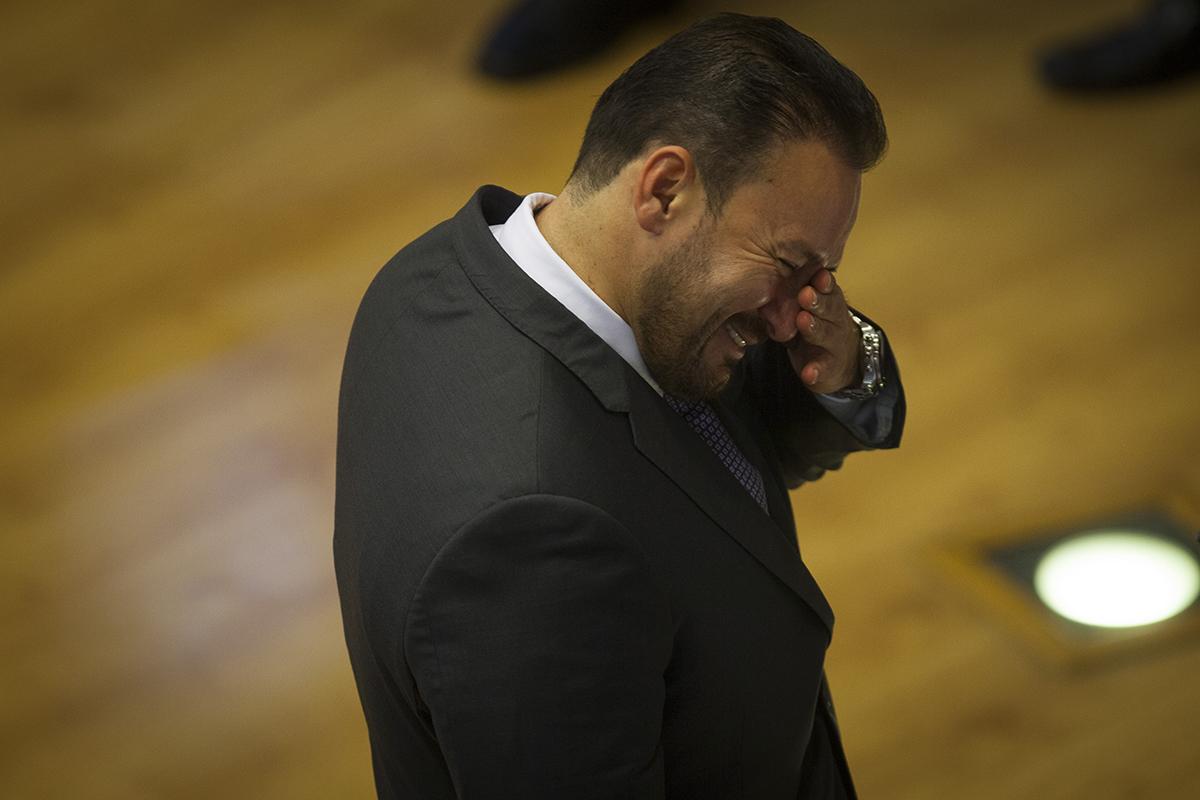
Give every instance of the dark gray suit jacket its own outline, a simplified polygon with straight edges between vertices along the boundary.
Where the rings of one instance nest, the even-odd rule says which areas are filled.
[[[854,796],[821,669],[834,615],[798,552],[787,487],[816,477],[865,445],[827,414],[795,380],[782,350],[771,342],[750,352],[718,407],[732,435],[764,476],[771,514],[767,516],[702,441],[618,355],[513,264],[487,229],[514,211],[521,198],[498,187],[483,187],[458,214],[403,249],[381,270],[364,297],[350,337],[340,392],[334,552],[346,637],[369,732],[380,798],[442,798],[758,800]],[[885,447],[898,445],[905,407],[901,398]],[[895,363],[887,364],[889,378],[899,389]]]

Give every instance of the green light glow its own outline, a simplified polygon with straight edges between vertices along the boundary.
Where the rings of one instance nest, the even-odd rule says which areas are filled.
[[[1191,605],[1200,593],[1200,565],[1182,546],[1162,538],[1133,531],[1102,530],[1073,537],[1051,548],[1041,560],[1034,577],[1035,591],[1052,610],[1068,619],[1088,625],[1109,628],[1124,628],[1150,624],[1170,618]]]

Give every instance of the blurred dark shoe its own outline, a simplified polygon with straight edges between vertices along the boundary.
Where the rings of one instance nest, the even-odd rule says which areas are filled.
[[[502,18],[484,45],[478,59],[478,67],[485,75],[505,79],[521,79],[553,71],[584,60],[601,52],[617,40],[622,33],[641,20],[669,11],[678,5],[678,0],[532,0],[519,0]]]
[[[1165,82],[1200,70],[1200,0],[1157,0],[1148,7],[1143,15],[1118,28],[1061,45],[1043,54],[1039,60],[1042,79],[1052,87],[1069,90],[1100,90],[1142,86]]]

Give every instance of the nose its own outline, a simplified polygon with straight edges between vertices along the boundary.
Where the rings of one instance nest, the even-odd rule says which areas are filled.
[[[778,342],[789,342],[798,332],[796,321],[801,309],[798,298],[798,293],[791,291],[789,287],[790,281],[782,280],[776,282],[767,301],[758,308],[758,314],[767,324],[769,337]]]

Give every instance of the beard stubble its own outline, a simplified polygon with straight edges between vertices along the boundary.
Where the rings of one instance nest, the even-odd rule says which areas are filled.
[[[724,320],[724,313],[719,307],[701,320],[705,307],[717,305],[709,295],[708,288],[713,267],[709,249],[710,235],[696,232],[686,243],[648,270],[639,292],[639,310],[635,333],[642,356],[651,374],[667,394],[690,401],[713,399],[730,379],[727,370],[706,365],[703,357],[705,345]]]

